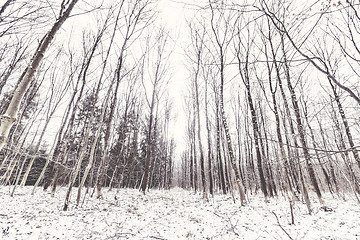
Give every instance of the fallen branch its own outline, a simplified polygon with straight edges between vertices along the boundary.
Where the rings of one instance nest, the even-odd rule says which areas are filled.
[[[149,236],[150,238],[162,240],[166,240],[166,239],[161,237],[155,236]]]
[[[272,212],[276,218],[277,220],[277,222],[280,228],[286,233],[289,238],[289,239],[294,240],[289,234],[281,225],[279,221],[278,217],[274,211],[272,211]]]

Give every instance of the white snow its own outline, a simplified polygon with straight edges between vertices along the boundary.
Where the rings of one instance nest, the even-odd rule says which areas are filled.
[[[327,206],[334,211],[328,212],[320,209],[320,205],[312,198],[313,215],[308,215],[306,205],[298,201],[294,207],[295,225],[289,225],[291,220],[288,200],[283,197],[274,198],[265,204],[263,196],[249,196],[250,203],[245,207],[240,207],[240,201],[233,202],[232,196],[217,195],[209,201],[205,201],[200,194],[176,188],[171,190],[152,190],[145,195],[134,189],[122,189],[109,192],[104,188],[104,199],[91,198],[88,193],[81,207],[76,207],[72,201],[69,210],[65,212],[62,210],[66,188],[60,188],[53,199],[50,194],[39,189],[35,194],[31,196],[31,187],[18,188],[13,198],[9,196],[9,187],[2,187],[0,189],[0,239],[168,239],[290,239],[278,224],[275,216],[272,212],[276,213],[282,226],[292,239],[360,239],[360,207],[348,194],[345,199],[337,197],[335,199],[328,195],[323,196]],[[73,190],[72,200],[76,197],[77,188]]]

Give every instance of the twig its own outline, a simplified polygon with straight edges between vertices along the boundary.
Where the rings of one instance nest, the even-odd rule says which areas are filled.
[[[236,215],[238,211],[235,211],[230,217],[226,214],[223,216],[222,217],[219,213],[213,212],[215,215],[225,220],[227,223],[226,227],[229,228],[225,230],[229,231],[230,230],[237,236],[241,235],[237,232],[235,230],[238,223],[238,221],[235,222],[235,224],[232,223],[231,218],[232,216]]]
[[[289,238],[289,239],[294,240],[289,234],[281,225],[279,221],[278,217],[274,211],[272,211],[272,212],[276,218],[277,220],[277,222],[280,228],[286,233]]]
[[[294,218],[293,207],[293,202],[290,198],[289,201],[290,206],[291,218],[291,224],[295,225],[293,224],[295,224]]]
[[[158,239],[162,240],[166,240],[166,239],[161,237],[155,236],[149,236],[149,238]]]
[[[135,234],[131,233],[115,233],[115,235],[105,238],[107,239],[111,239],[118,238],[127,237],[127,235],[136,236]]]

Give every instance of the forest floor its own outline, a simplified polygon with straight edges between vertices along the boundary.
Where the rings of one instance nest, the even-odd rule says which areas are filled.
[[[295,225],[290,225],[291,220],[289,202],[283,197],[274,198],[265,204],[263,196],[249,196],[250,203],[245,207],[240,207],[239,201],[233,202],[232,196],[217,195],[209,201],[205,201],[200,194],[176,188],[169,190],[152,190],[145,195],[134,189],[126,189],[114,190],[110,192],[104,189],[104,199],[91,198],[88,193],[79,207],[72,202],[68,211],[62,211],[66,188],[60,188],[53,199],[49,193],[38,189],[35,195],[31,195],[31,187],[18,188],[13,198],[9,196],[9,187],[2,187],[0,189],[0,239],[170,239],[314,239],[360,239],[360,208],[350,194],[344,198],[333,198],[330,194],[324,197],[327,206],[332,211],[324,211],[318,203],[312,198],[313,215],[309,215],[305,204],[298,202],[294,204],[294,211]],[[76,188],[71,200],[76,198]]]

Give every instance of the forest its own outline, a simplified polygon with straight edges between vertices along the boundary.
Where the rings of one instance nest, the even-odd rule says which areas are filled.
[[[9,216],[19,214],[15,204],[33,204],[34,209],[49,207],[63,218],[69,212],[82,213],[88,204],[94,219],[98,211],[110,211],[113,206],[123,215],[134,214],[141,220],[140,210],[150,218],[165,206],[170,209],[168,223],[183,215],[176,209],[188,206],[188,221],[205,225],[205,229],[188,230],[181,235],[166,235],[164,226],[154,235],[152,228],[146,230],[149,235],[136,235],[134,226],[125,234],[105,235],[100,229],[98,234],[62,236],[54,234],[53,238],[128,239],[257,239],[240,233],[244,226],[239,223],[252,215],[250,209],[259,211],[266,205],[265,219],[272,218],[277,234],[264,231],[257,236],[270,236],[274,239],[355,239],[360,237],[360,230],[356,222],[360,212],[360,2],[355,0],[310,0],[204,0],[200,1],[144,0],[41,0],[37,1],[15,0],[1,0],[0,9],[0,192],[4,213],[0,213],[2,236],[11,239],[25,239],[23,235],[15,237],[15,227],[10,224]],[[308,218],[320,224],[321,214],[335,213],[339,226],[348,226],[346,234],[338,229],[326,236],[329,226],[313,236],[301,230]],[[194,214],[199,208],[214,212],[225,232],[209,233],[211,224]],[[163,20],[163,10],[171,17],[179,8],[184,13],[183,19]],[[47,235],[36,235],[38,239],[50,239]],[[336,210],[342,203],[349,207]],[[346,224],[347,215],[354,223]],[[122,203],[132,207],[120,208]],[[249,226],[259,220],[253,219]],[[187,220],[179,220],[179,225]]]

